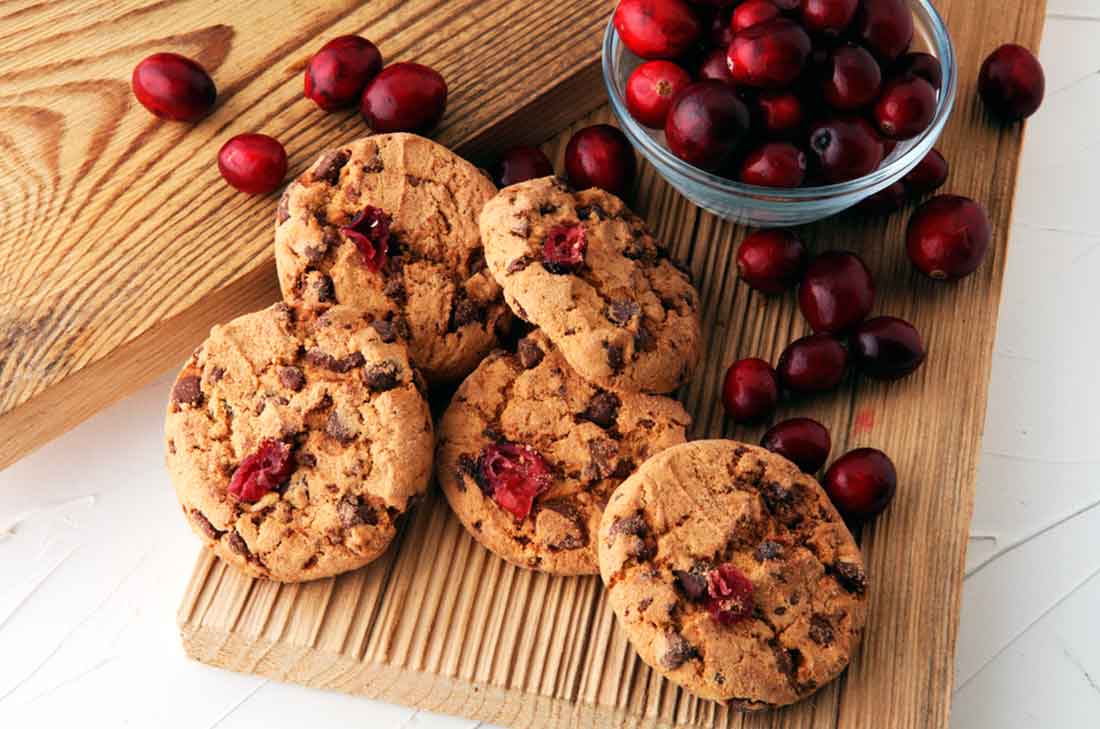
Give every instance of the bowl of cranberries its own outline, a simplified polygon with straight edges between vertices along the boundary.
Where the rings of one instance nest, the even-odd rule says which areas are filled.
[[[957,79],[954,49],[942,19],[928,0],[620,0],[608,25],[603,44],[603,72],[611,105],[627,138],[670,184],[699,206],[726,219],[761,227],[800,225],[832,216],[897,183],[933,149],[954,107]]]

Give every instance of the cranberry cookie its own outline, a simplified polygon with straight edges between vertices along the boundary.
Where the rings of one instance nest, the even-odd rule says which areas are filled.
[[[536,331],[518,343],[516,353],[494,352],[461,384],[440,424],[437,477],[452,508],[473,536],[495,554],[517,565],[560,575],[593,574],[598,573],[595,536],[606,500],[623,479],[652,454],[683,441],[691,419],[680,404],[670,398],[631,393],[616,394],[590,384],[577,375],[543,333]]]
[[[809,695],[842,673],[859,642],[866,615],[867,581],[858,547],[820,485],[784,458],[760,448],[729,441],[696,441],[663,451],[644,463],[613,495],[601,521],[598,546],[601,575],[608,588],[609,601],[627,635],[646,663],[700,698],[730,701],[737,709],[752,710],[787,705]]]
[[[250,574],[287,583],[335,575],[365,565],[381,554],[394,537],[397,520],[426,488],[431,472],[433,437],[429,411],[403,343],[390,320],[372,319],[349,307],[333,307],[321,314],[301,312],[282,303],[218,326],[185,365],[172,388],[166,423],[167,465],[185,515],[193,530],[223,559]]]
[[[575,193],[556,178],[542,178],[504,188],[485,206],[479,222],[489,268],[504,290],[506,299],[516,314],[542,329],[581,376],[602,386],[621,391],[670,392],[687,381],[700,356],[700,326],[697,312],[698,296],[686,275],[672,264],[644,224],[616,197],[597,188]]]
[[[275,249],[280,286],[285,300],[315,307],[342,304],[373,312],[392,311],[411,333],[410,355],[429,381],[457,381],[474,369],[482,358],[497,345],[498,331],[507,329],[511,316],[502,300],[499,286],[486,269],[477,223],[482,206],[495,194],[495,187],[478,169],[439,144],[415,135],[399,133],[371,136],[328,152],[286,189],[277,211]]]

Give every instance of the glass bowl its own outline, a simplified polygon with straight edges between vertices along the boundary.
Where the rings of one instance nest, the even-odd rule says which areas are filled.
[[[620,126],[635,147],[675,189],[697,205],[723,218],[757,227],[774,227],[806,224],[835,215],[899,180],[913,168],[935,145],[954,107],[957,89],[957,69],[954,49],[943,20],[927,0],[911,0],[914,17],[915,34],[911,50],[925,51],[938,58],[942,66],[944,78],[934,118],[929,128],[916,138],[899,143],[880,168],[870,174],[852,181],[824,186],[789,189],[770,188],[744,184],[704,171],[677,158],[665,147],[663,131],[647,129],[633,119],[626,107],[624,97],[626,82],[632,72],[642,61],[624,46],[610,20],[605,31],[602,58],[603,75],[611,105]]]

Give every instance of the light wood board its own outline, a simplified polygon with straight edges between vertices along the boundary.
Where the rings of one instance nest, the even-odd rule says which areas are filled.
[[[614,622],[596,578],[558,579],[518,570],[489,555],[466,535],[436,494],[418,510],[399,543],[377,564],[352,574],[301,586],[283,586],[246,579],[205,554],[200,557],[179,614],[184,647],[191,656],[214,665],[516,727],[730,727],[786,729],[947,729],[953,673],[953,658],[968,529],[1022,129],[991,122],[973,93],[980,60],[999,43],[1012,39],[1037,47],[1044,11],[1043,2],[940,1],[958,44],[962,70],[959,105],[940,146],[954,167],[946,189],[984,201],[994,222],[996,245],[979,272],[958,284],[938,284],[915,274],[904,253],[903,232],[908,211],[882,220],[850,214],[802,230],[813,250],[844,248],[859,251],[876,275],[879,297],[875,312],[906,317],[922,331],[930,352],[926,365],[908,380],[887,385],[852,377],[838,393],[784,406],[777,418],[803,414],[822,420],[834,434],[834,456],[858,445],[878,446],[894,458],[900,474],[899,494],[891,507],[859,536],[873,582],[865,641],[846,674],[810,700],[781,711],[743,717],[711,702],[695,700],[656,676],[639,661]],[[693,273],[700,287],[707,346],[704,368],[681,396],[695,418],[695,437],[726,435],[755,442],[763,429],[732,427],[723,417],[718,394],[725,365],[744,355],[775,359],[787,343],[807,332],[792,295],[765,300],[738,282],[733,257],[744,230],[698,211],[643,166],[634,203]],[[548,146],[560,156],[568,129]]]

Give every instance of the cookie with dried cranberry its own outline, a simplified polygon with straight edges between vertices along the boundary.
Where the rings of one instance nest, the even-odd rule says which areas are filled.
[[[666,447],[684,442],[690,418],[679,402],[666,397],[607,391],[580,378],[542,332],[536,331],[518,343],[516,353],[494,352],[461,385],[440,423],[436,475],[451,506],[470,533],[484,546],[513,564],[560,575],[597,574],[595,535],[605,503],[612,492],[640,463]]]
[[[505,298],[516,314],[541,328],[581,376],[602,386],[619,391],[670,392],[688,380],[700,356],[699,298],[687,275],[671,263],[644,223],[615,196],[597,188],[574,193],[557,178],[541,178],[504,188],[485,207],[479,220],[489,269],[504,289]]]
[[[338,306],[318,314],[279,304],[216,327],[186,364],[172,387],[166,422],[167,466],[186,518],[192,528],[218,556],[250,574],[284,582],[298,582],[337,574],[363,566],[379,556],[394,538],[398,520],[428,486],[433,452],[432,424],[420,377],[410,364],[406,343],[395,333],[392,321],[369,318],[357,310]]]
[[[630,641],[647,665],[701,698],[727,701],[740,710],[755,710],[790,704],[811,694],[842,673],[859,642],[866,617],[868,584],[859,549],[820,485],[788,460],[763,449],[730,440],[696,441],[662,451],[642,466],[613,493],[601,523],[598,544],[601,576],[608,588],[608,599]]]
[[[496,191],[492,182],[475,167],[442,146],[419,136],[400,133],[370,136],[325,153],[285,191],[276,216],[275,254],[280,285],[285,301],[317,307],[340,304],[374,312],[394,312],[401,327],[410,333],[412,359],[429,381],[457,381],[474,369],[482,358],[498,344],[498,333],[507,329],[511,319],[497,283],[486,269],[477,221],[480,210]]]

